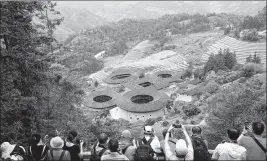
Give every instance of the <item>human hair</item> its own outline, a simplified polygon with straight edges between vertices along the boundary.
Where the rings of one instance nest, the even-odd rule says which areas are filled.
[[[101,133],[99,137],[99,143],[101,144],[105,144],[107,142],[108,138],[107,134],[103,133]]]
[[[257,135],[261,135],[264,131],[265,128],[263,123],[259,122],[253,122],[252,124],[252,128],[253,132]]]
[[[227,131],[228,137],[232,140],[237,140],[240,134],[240,131],[236,129],[232,128],[233,129],[228,129]]]
[[[201,134],[202,130],[200,126],[194,126],[192,129],[192,133],[195,134]]]
[[[67,140],[71,142],[73,142],[75,138],[76,138],[78,134],[75,130],[71,130],[68,134],[67,136]]]
[[[31,147],[32,146],[36,146],[40,141],[41,139],[41,135],[39,134],[33,134],[31,137],[30,142]]]
[[[108,144],[108,147],[111,152],[117,152],[119,146],[118,141],[119,140],[111,139]]]
[[[167,134],[168,130],[166,127],[162,132],[163,137],[165,138],[166,134]],[[171,137],[171,134],[169,132],[169,137]]]

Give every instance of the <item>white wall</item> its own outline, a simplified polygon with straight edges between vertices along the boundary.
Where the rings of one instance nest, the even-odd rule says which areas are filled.
[[[160,116],[163,117],[164,113],[163,109],[158,110],[153,112],[141,113],[127,112],[129,111],[124,110],[119,107],[116,107],[110,110],[111,117],[114,119],[118,119],[121,118],[127,120],[131,122],[135,122],[140,120],[143,121],[147,120],[149,118],[156,118]]]
[[[191,102],[193,100],[192,96],[186,95],[178,95],[176,99],[176,101],[180,101]]]

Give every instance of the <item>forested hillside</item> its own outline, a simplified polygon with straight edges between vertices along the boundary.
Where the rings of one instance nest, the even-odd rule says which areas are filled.
[[[100,132],[106,132],[109,136],[117,138],[121,130],[132,129],[134,137],[140,137],[141,127],[144,122],[132,124],[125,120],[117,120],[107,117],[109,111],[103,111],[97,114],[105,117],[101,119],[95,119],[95,112],[90,112],[86,117],[81,109],[84,95],[89,86],[83,78],[102,69],[104,65],[102,61],[96,59],[94,55],[102,51],[106,51],[106,57],[125,54],[137,44],[144,40],[149,40],[154,43],[154,51],[172,50],[176,47],[169,41],[176,36],[187,36],[188,44],[193,44],[190,50],[185,50],[183,54],[187,54],[193,50],[195,46],[203,48],[204,41],[213,41],[212,33],[206,32],[213,30],[217,27],[222,28],[229,24],[239,25],[243,23],[243,16],[221,13],[222,14],[213,13],[205,15],[197,14],[186,14],[166,15],[157,19],[138,20],[134,19],[126,19],[107,25],[85,30],[79,34],[74,34],[68,37],[59,49],[54,50],[52,44],[56,42],[55,37],[55,30],[64,22],[56,8],[54,2],[39,1],[35,2],[5,1],[0,2],[2,31],[0,36],[1,42],[1,121],[0,142],[8,141],[12,143],[19,143],[26,145],[31,134],[35,133],[55,135],[56,130],[62,137],[71,129],[76,129],[85,142],[94,141]],[[257,113],[263,111],[266,106],[266,80],[262,79],[266,77],[266,71],[258,64],[248,64],[244,65],[236,64],[235,56],[226,50],[223,55],[211,56],[204,66],[197,68],[191,64],[182,76],[183,82],[188,84],[187,79],[193,74],[198,82],[205,87],[197,86],[206,90],[196,92],[200,99],[192,104],[177,104],[174,108],[183,107],[174,113],[184,118],[182,123],[194,124],[198,121],[205,119],[208,124],[205,129],[205,135],[209,137],[213,145],[217,144],[225,136],[222,130],[232,126],[240,127],[245,119],[266,121],[266,108],[265,115]],[[203,41],[199,42],[188,36],[203,31],[208,34]],[[240,109],[236,112],[237,123],[230,115],[234,109]],[[36,17],[40,23],[36,24]],[[193,93],[195,89],[187,93]],[[49,11],[49,16],[45,14]],[[217,33],[222,35],[222,31]],[[178,83],[174,85],[179,87]],[[215,72],[215,76],[211,75]]]

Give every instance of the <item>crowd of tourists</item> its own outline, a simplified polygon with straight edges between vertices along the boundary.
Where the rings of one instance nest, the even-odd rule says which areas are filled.
[[[244,127],[242,134],[239,130],[233,128],[226,131],[228,138],[224,140],[211,152],[208,148],[208,141],[202,137],[202,129],[198,126],[194,126],[191,131],[193,135],[189,135],[184,125],[178,124],[171,125],[168,129],[164,129],[162,133],[164,139],[160,140],[155,134],[155,131],[152,126],[144,126],[144,138],[134,138],[129,130],[124,130],[119,139],[111,139],[106,133],[102,133],[99,135],[97,140],[91,148],[91,152],[90,161],[120,160],[139,161],[153,161],[160,160],[164,161],[173,160],[196,160],[194,161],[203,160],[266,160],[266,139],[261,136],[266,126],[260,122],[254,122],[249,126]],[[1,143],[1,160],[4,161],[8,160],[41,161],[83,161],[84,156],[83,147],[83,141],[77,138],[78,134],[75,130],[71,130],[65,139],[63,139],[59,136],[51,137],[46,145],[47,135],[43,137],[39,134],[32,135],[29,146],[25,147],[7,142]]]

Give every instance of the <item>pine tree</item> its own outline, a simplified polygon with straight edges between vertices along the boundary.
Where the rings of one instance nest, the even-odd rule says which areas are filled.
[[[236,56],[236,55],[228,50],[226,50],[224,54],[224,59],[225,65],[227,68],[231,70],[236,63],[237,63]]]
[[[250,53],[249,57],[246,58],[246,63],[249,63],[253,61],[252,58],[251,54]]]

